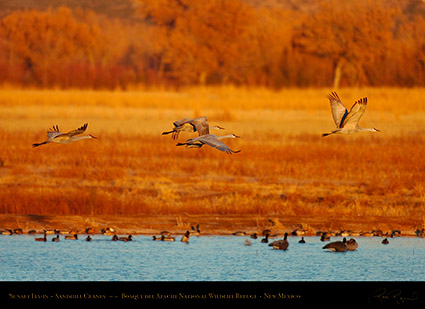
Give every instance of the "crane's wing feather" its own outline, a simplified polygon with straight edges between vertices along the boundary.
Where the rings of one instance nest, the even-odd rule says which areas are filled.
[[[86,131],[88,124],[89,123],[85,123],[84,125],[77,129],[70,131],[67,133],[65,134],[71,136],[72,136],[76,135],[81,134]]]
[[[174,139],[177,139],[179,135],[180,131],[189,131],[194,130],[194,129],[191,123],[191,119],[187,118],[183,118],[185,119],[178,120],[174,122],[173,123],[174,126],[173,130],[164,132],[163,131],[162,135],[170,134],[171,132],[173,140]],[[190,128],[190,129],[188,128],[189,126]]]
[[[341,123],[342,127],[357,127],[360,119],[363,115],[366,109],[367,103],[367,98],[365,97],[355,102],[351,108],[349,113],[348,114],[345,118],[342,124]]]
[[[61,133],[58,127],[58,125],[54,125],[47,133],[48,140],[49,139],[53,139],[63,134],[64,133]]]
[[[192,120],[191,123],[194,128],[194,131],[197,131],[199,135],[199,136],[209,134],[209,129],[208,118],[204,116],[203,117],[199,117]]]
[[[345,106],[344,106],[336,92],[332,92],[332,93],[327,96],[327,97],[330,101],[331,109],[333,118],[337,128],[341,128],[341,126],[346,116],[347,116],[348,112]]]
[[[184,119],[178,120],[174,122],[173,123],[174,126],[177,127],[178,127],[186,123],[190,122],[190,119],[186,118]]]
[[[232,150],[225,144],[221,141],[214,135],[209,134],[207,135],[203,135],[198,137],[197,140],[209,146],[225,152],[230,154],[231,153],[235,152]]]

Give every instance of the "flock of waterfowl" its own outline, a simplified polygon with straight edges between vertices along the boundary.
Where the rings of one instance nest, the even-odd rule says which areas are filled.
[[[384,234],[381,230],[376,230],[371,232],[359,233],[353,233],[345,230],[337,233],[333,232],[317,232],[315,236],[320,237],[320,242],[328,242],[321,248],[332,251],[337,252],[355,251],[358,247],[357,241],[353,238],[347,239],[348,237],[356,235],[361,237],[372,236],[383,238],[381,243],[385,245],[389,244],[389,239],[401,236],[401,230],[393,230]],[[301,237],[297,243],[302,244],[307,243],[303,235],[307,235],[304,230],[295,230],[290,233],[285,232],[282,239],[272,240],[278,238],[278,234],[274,233],[269,229],[265,229],[260,234],[256,233],[249,234],[249,239],[245,239],[244,245],[251,246],[253,240],[261,238],[260,242],[266,244],[276,250],[287,250],[289,246],[288,235]],[[88,228],[82,233],[76,230],[61,231],[56,229],[52,230],[42,230],[43,237],[37,237],[33,239],[38,242],[45,242],[50,241],[55,242],[59,242],[61,237],[65,240],[80,240],[79,235],[84,235],[84,240],[90,242],[96,234],[93,228]],[[107,236],[112,236],[109,240],[128,242],[133,240],[133,236],[130,234],[127,236],[118,236],[116,231],[112,228],[100,229],[100,235]],[[188,230],[181,235],[180,241],[185,243],[189,242],[190,236],[201,236],[199,225],[191,226],[191,231]],[[171,235],[170,231],[163,231],[156,235],[151,236],[153,241],[161,241],[172,242],[176,241],[176,237]],[[17,229],[8,229],[0,231],[0,235],[17,235],[24,234],[23,230],[19,228]],[[425,237],[425,228],[415,230],[415,235],[419,237]],[[248,236],[248,234],[242,231],[235,231],[231,236]],[[331,241],[331,237],[343,237],[343,240]],[[34,230],[29,230],[26,234],[41,234]],[[52,235],[52,238],[48,239],[46,235]]]
[[[354,238],[346,239],[351,234],[346,231],[341,231],[340,233],[322,232],[317,232],[316,235],[320,237],[320,241],[328,243],[321,248],[323,249],[338,252],[354,251],[359,247],[357,242]],[[287,250],[289,246],[288,238],[289,234],[285,231],[283,239],[277,240],[270,242],[270,238],[277,238],[276,234],[272,235],[270,230],[264,230],[262,233],[263,238],[261,239],[261,243],[265,243],[277,250]],[[354,233],[360,236],[376,236],[383,237],[381,244],[387,245],[389,242],[388,238],[398,237],[402,233],[398,230],[394,230],[390,233],[382,233],[382,231],[374,231],[366,233]],[[424,237],[425,228],[421,230],[416,230],[415,234],[420,237]],[[246,236],[246,232],[238,231],[232,234],[235,236]],[[331,236],[343,237],[343,240],[331,241]],[[297,243],[305,245],[306,241],[303,235]],[[293,236],[299,236],[302,232],[295,230],[290,234]],[[250,239],[257,239],[259,236],[256,232],[250,235]],[[247,238],[244,243],[247,247],[253,243]]]
[[[187,118],[175,121],[172,130],[163,132],[162,135],[166,135],[170,134],[174,140],[178,138],[180,132],[198,133],[198,137],[188,139],[186,142],[179,142],[175,146],[186,146],[186,148],[200,148],[204,145],[212,147],[229,154],[241,152],[239,150],[235,151],[231,149],[224,143],[220,140],[228,138],[239,138],[239,136],[232,134],[221,136],[210,134],[210,129],[219,130],[225,129],[217,125],[210,128],[207,117],[203,116],[192,119]],[[327,96],[330,102],[332,114],[336,127],[337,128],[329,133],[323,133],[322,136],[327,136],[333,134],[352,134],[358,132],[380,132],[375,128],[363,128],[359,126],[359,121],[366,109],[367,103],[367,97],[363,98],[355,102],[349,112],[345,106],[344,106],[336,92],[333,92]],[[32,147],[37,147],[45,144],[52,143],[68,144],[68,143],[84,139],[97,138],[90,134],[83,136],[76,136],[86,131],[88,125],[87,123],[79,128],[65,133],[60,132],[59,127],[55,126],[47,132],[47,140],[40,143],[34,143]]]
[[[65,231],[61,231],[57,229],[51,230],[43,229],[43,237],[38,237],[34,238],[35,241],[44,242],[48,242],[47,235],[55,235],[50,241],[56,242],[60,241],[60,234],[66,240],[79,240],[79,234],[87,235],[85,238],[86,241],[92,241],[93,239],[91,235],[95,235],[96,234],[93,228],[86,228],[83,234],[78,231],[74,229]],[[111,241],[123,241],[125,242],[134,240],[131,234],[127,236],[123,237],[119,237],[114,229],[108,227],[105,229],[101,229],[99,234],[106,236],[112,236]],[[188,242],[190,236],[199,236],[200,234],[199,224],[195,226],[197,227],[191,226],[191,232],[188,230],[183,234],[180,240],[182,242]],[[171,236],[171,233],[167,231],[162,231],[159,236],[153,235],[151,240],[166,241],[174,241],[177,239]],[[19,235],[24,234],[23,230],[19,228],[15,229],[8,229],[0,230],[0,235]],[[26,233],[30,235],[41,234],[35,230],[30,230]]]
[[[128,235],[127,237],[119,237],[116,235],[114,235],[111,240],[114,241],[119,241],[117,240],[124,241],[131,241],[132,239],[132,235]],[[69,240],[78,240],[78,234],[72,234],[70,235],[66,235],[64,238],[64,239]],[[47,237],[47,233],[45,232],[43,237],[34,238],[35,241],[43,242],[47,242],[48,241]],[[55,242],[59,242],[60,240],[59,233],[55,233],[56,236],[51,239],[51,241]],[[89,242],[93,240],[93,238],[89,235],[87,235],[84,240]]]
[[[35,241],[42,242],[47,242],[48,240],[47,235],[54,235],[51,239],[52,242],[60,242],[60,234],[66,240],[79,240],[79,235],[78,231],[73,230],[69,231],[62,231],[56,230],[43,230],[43,237],[38,237],[34,238]],[[133,240],[133,235],[129,234],[128,236],[118,236],[113,230],[108,228],[108,230],[101,229],[101,235],[107,236],[112,234],[111,241],[120,241],[127,242]],[[171,236],[171,233],[167,231],[162,231],[159,236],[152,236],[152,240],[157,241],[175,241],[176,237]],[[8,229],[0,231],[0,235],[19,235],[25,233],[20,229],[16,229],[12,230]],[[86,234],[85,241],[92,241],[95,234],[91,229],[86,229],[85,234]],[[181,237],[180,242],[188,242],[191,232],[187,230]],[[199,224],[196,229],[192,227],[193,231],[192,235],[200,235]],[[36,230],[30,230],[27,234],[37,234]]]

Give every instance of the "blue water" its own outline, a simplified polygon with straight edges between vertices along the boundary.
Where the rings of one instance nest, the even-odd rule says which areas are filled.
[[[425,238],[401,237],[390,239],[390,245],[381,245],[382,238],[374,237],[355,237],[359,245],[356,251],[339,253],[322,250],[324,243],[317,237],[305,237],[306,244],[298,244],[299,237],[288,237],[290,244],[288,251],[275,250],[258,240],[250,239],[252,246],[245,246],[244,242],[249,237],[235,236],[207,236],[191,237],[189,243],[181,243],[179,235],[176,242],[168,242],[152,241],[150,236],[134,236],[132,242],[112,242],[110,236],[94,235],[92,242],[86,242],[82,236],[80,240],[66,240],[62,238],[60,242],[51,242],[51,235],[46,242],[36,242],[33,235],[16,235],[12,236],[0,236],[0,281],[347,281],[425,281]],[[335,236],[332,241],[342,239]]]

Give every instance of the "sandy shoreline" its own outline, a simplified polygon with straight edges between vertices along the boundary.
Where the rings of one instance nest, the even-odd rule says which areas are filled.
[[[5,231],[19,229],[24,233],[33,232],[42,234],[44,230],[59,230],[62,234],[74,230],[84,235],[89,228],[94,234],[102,234],[102,229],[111,228],[118,234],[149,235],[156,235],[165,229],[173,234],[181,234],[188,230],[190,231],[198,225],[202,235],[232,235],[236,232],[241,231],[249,235],[253,233],[261,233],[265,229],[270,229],[272,233],[278,235],[287,232],[291,233],[296,231],[307,236],[313,236],[322,231],[337,233],[347,230],[350,235],[358,236],[362,235],[369,236],[372,231],[382,231],[382,235],[389,234],[394,230],[400,230],[400,236],[417,236],[415,231],[423,228],[422,219],[413,220],[409,218],[367,217],[348,218],[340,217],[328,217],[324,218],[312,217],[267,216],[249,215],[195,215],[186,214],[180,215],[101,216],[56,216],[34,215],[0,215],[0,231]]]

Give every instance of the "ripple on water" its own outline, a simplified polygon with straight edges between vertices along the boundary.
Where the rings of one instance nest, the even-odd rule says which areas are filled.
[[[275,250],[257,240],[250,239],[250,247],[243,244],[248,237],[201,236],[191,238],[189,243],[152,241],[149,236],[134,236],[133,242],[111,242],[110,237],[95,235],[92,242],[87,242],[83,239],[75,240],[62,240],[56,244],[50,241],[45,243],[35,242],[32,235],[0,236],[0,251],[2,280],[7,281],[235,281],[415,281],[422,281],[425,276],[425,239],[400,237],[391,239],[389,245],[382,245],[379,237],[357,237],[358,251],[337,253],[322,250],[324,243],[317,237],[305,237],[306,244],[298,244],[298,237],[289,237],[290,246],[287,251]]]

